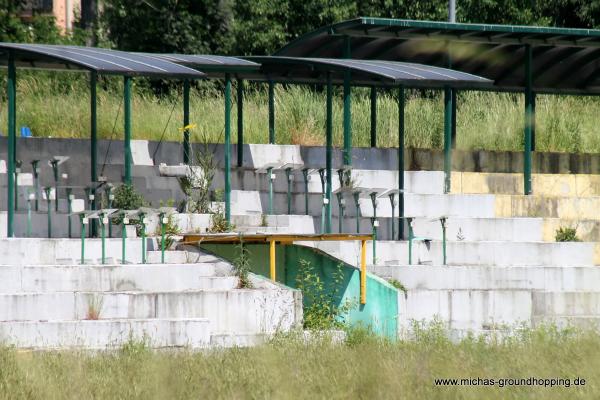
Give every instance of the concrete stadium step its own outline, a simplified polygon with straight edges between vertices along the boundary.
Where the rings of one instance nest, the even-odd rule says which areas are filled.
[[[573,292],[550,292],[546,291],[533,293],[533,316],[555,317],[595,317],[600,319],[600,290],[594,291],[585,291],[582,290]]]
[[[78,264],[80,260],[81,248],[81,241],[77,239],[51,239],[29,238],[5,238],[0,240],[0,264],[5,265],[46,265],[69,264]],[[141,254],[142,240],[137,238],[127,238],[126,243],[126,255],[128,263],[141,263]],[[101,239],[85,239],[85,258],[93,263],[101,258]],[[120,259],[122,255],[122,240],[116,239],[106,239],[106,257],[115,260]]]
[[[594,220],[598,219],[598,211],[600,208],[600,197],[576,197],[542,196],[532,195],[528,196],[520,195],[496,195],[496,217],[533,217],[556,218],[575,220],[583,219]]]
[[[440,171],[405,171],[404,176],[405,190],[408,192],[426,194],[443,194],[444,182],[444,173]],[[351,174],[351,180],[355,186],[381,188],[393,188],[398,186],[398,171],[382,170],[352,169]],[[233,168],[231,176],[231,184],[233,189],[249,191],[268,191],[269,185],[267,173],[257,173],[252,169],[237,169]],[[285,170],[277,169],[272,171],[276,177],[273,182],[274,193],[287,193],[288,184]],[[305,183],[301,169],[292,170],[292,194],[297,195],[305,195]],[[320,177],[317,171],[313,169],[309,175],[308,186],[308,193],[320,194],[322,190]],[[215,173],[213,187],[224,187],[224,170],[218,169]],[[340,188],[338,173],[335,169],[332,184],[332,192]]]
[[[4,344],[21,348],[42,349],[46,350],[53,349],[116,349],[133,340],[143,342],[153,348],[171,348],[176,347],[199,348],[208,347],[211,343],[210,320],[203,318],[187,318],[183,319],[134,319],[47,321],[8,321],[0,322],[0,338]]]
[[[369,267],[369,271],[383,278],[398,280],[408,290],[537,290],[558,292],[563,291],[600,291],[597,283],[600,279],[600,267],[582,267],[508,266],[503,267],[486,265],[470,266],[436,266],[416,265],[386,266],[378,265]]]
[[[600,175],[588,174],[532,174],[532,185],[533,193],[538,196],[552,196],[579,197],[600,196]],[[523,174],[511,173],[500,173],[460,172],[452,171],[452,193],[502,194],[523,194]]]
[[[274,333],[275,329],[289,330],[298,323],[297,316],[290,313],[291,306],[298,301],[298,292],[281,288],[265,290],[259,289],[235,289],[221,290],[217,289],[171,292],[64,292],[44,293],[0,294],[0,321],[84,320],[93,318],[89,312],[99,315],[99,319],[198,318],[209,318],[211,331],[235,333]]]
[[[532,291],[526,290],[416,290],[409,290],[405,296],[399,296],[399,323],[402,329],[410,329],[413,321],[429,321],[437,319],[446,323],[449,329],[468,330],[494,329],[504,326],[514,326],[524,323],[530,326],[532,318]]]
[[[600,265],[600,244],[593,242],[525,242],[481,241],[477,242],[455,241],[448,241],[447,246],[447,264],[454,265],[529,266],[536,266],[543,265],[551,267],[570,266],[587,266]],[[372,242],[367,242],[367,263],[378,265],[406,265],[408,261],[408,242],[388,241],[377,241],[376,248],[376,257],[373,261],[373,249]],[[302,242],[305,244],[322,250],[352,265],[359,266],[360,254],[359,242]],[[423,242],[419,241],[413,243],[413,264],[441,265],[443,258],[443,249],[442,242],[438,241]]]
[[[6,266],[0,267],[0,293],[4,294],[17,293],[44,293],[77,291],[96,292],[129,291],[142,292],[173,291],[185,291],[207,289],[232,289],[238,286],[238,277],[230,276],[219,276],[219,267],[211,263],[197,263],[199,264],[147,265],[47,266],[28,266],[24,267]]]
[[[169,264],[180,264],[188,262],[187,253],[186,251],[169,250],[165,252],[165,258],[164,263]],[[162,263],[162,252],[159,250],[154,250],[152,251],[148,251],[146,257],[146,262],[150,264],[158,264]],[[160,238],[157,238],[158,243],[156,248],[160,248]]]

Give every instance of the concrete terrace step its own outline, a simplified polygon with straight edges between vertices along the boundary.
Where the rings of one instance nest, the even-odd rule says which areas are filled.
[[[600,267],[581,267],[507,266],[503,267],[482,265],[478,266],[448,266],[403,265],[399,266],[369,266],[369,271],[386,279],[397,279],[408,290],[514,290],[571,291],[599,291]]]
[[[30,292],[45,293],[65,291],[89,291],[93,292],[132,291],[144,292],[161,291],[182,291],[208,289],[228,289],[236,287],[238,282],[236,277],[230,276],[216,276],[221,272],[217,266],[207,263],[195,264],[154,265],[72,266],[30,266],[26,267],[0,266],[0,293],[15,293]]]
[[[143,341],[153,348],[180,347],[197,348],[208,347],[211,343],[210,320],[203,318],[185,318],[181,319],[131,319],[89,320],[35,321],[10,321],[0,322],[0,342],[21,348],[48,349],[82,348],[87,349],[103,349],[118,348],[131,340]]]
[[[505,266],[529,265],[534,266],[542,265],[551,266],[591,266],[600,264],[600,244],[593,242],[521,242],[487,241],[472,242],[462,241],[448,241],[447,246],[447,265],[482,265]],[[372,241],[367,243],[367,263],[377,265],[406,265],[408,261],[408,251],[409,247],[407,241],[378,241],[376,245],[376,257],[373,261]],[[322,250],[355,266],[359,265],[360,250],[358,242],[302,242],[305,244]],[[418,241],[413,243],[413,264],[441,265],[443,258],[443,247],[441,241],[433,241],[426,243]]]
[[[90,308],[103,319],[192,318],[206,318],[210,320],[211,331],[257,333],[273,333],[274,329],[288,330],[298,322],[296,314],[290,312],[297,300],[298,292],[282,289],[260,290],[255,289],[223,290],[210,290],[173,292],[66,292],[11,294],[0,295],[0,321],[84,320],[90,318]]]
[[[180,264],[188,262],[187,251],[167,250],[165,252],[165,264]],[[157,264],[161,263],[162,259],[162,252],[159,250],[152,251],[148,251],[146,257],[146,262],[153,264]],[[160,237],[156,246],[160,249]]]
[[[558,317],[595,317],[600,318],[600,291],[552,292],[533,292],[533,316]]]
[[[508,173],[458,172],[452,171],[452,193],[505,194],[523,194],[523,174]],[[568,196],[577,197],[600,196],[600,175],[588,174],[532,174],[532,187],[534,195],[545,196]]]

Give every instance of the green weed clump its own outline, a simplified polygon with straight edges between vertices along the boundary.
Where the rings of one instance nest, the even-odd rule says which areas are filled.
[[[556,242],[580,242],[581,240],[577,235],[577,228],[567,227],[560,227],[560,228],[556,230],[555,239]]]

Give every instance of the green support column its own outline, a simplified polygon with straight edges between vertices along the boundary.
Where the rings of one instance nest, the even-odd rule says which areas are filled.
[[[243,162],[243,145],[244,141],[243,136],[244,136],[243,129],[244,131],[243,114],[243,108],[244,86],[244,82],[242,79],[238,79],[237,92],[237,156],[237,166],[242,168]]]
[[[333,139],[332,104],[333,91],[330,72],[327,75],[327,88],[326,111],[326,197],[327,201],[326,208],[326,214],[325,233],[332,233],[332,155]]]
[[[351,84],[350,86],[351,77],[350,72],[344,72],[343,93],[343,162],[344,166],[350,166],[352,163],[352,136],[351,105]],[[351,58],[351,42],[350,37],[346,36],[344,38],[344,45],[343,54],[346,59]]]
[[[97,146],[97,73],[92,71],[90,74],[90,171],[91,175],[90,176],[93,187],[94,200],[96,198],[96,183],[98,182],[97,167],[97,153],[98,155]],[[96,236],[96,221],[92,219],[91,227],[93,236]],[[93,201],[91,209],[96,210],[96,200]]]
[[[376,87],[371,87],[370,96],[371,117],[370,124],[371,122],[370,137],[370,145],[372,148],[377,147],[377,91]]]
[[[186,165],[190,165],[190,135],[188,127],[190,123],[190,81],[186,79],[183,83],[183,124],[184,128],[183,133],[183,158]]]
[[[531,99],[532,111],[533,117],[531,121],[532,136],[531,143],[531,149],[534,153],[536,150],[536,121],[535,117],[536,113],[536,93],[532,91],[531,95]]]
[[[275,144],[275,112],[274,89],[274,84],[271,80],[268,83],[268,100],[269,122],[269,144]]]
[[[14,237],[14,202],[16,159],[15,155],[16,143],[16,69],[14,61],[14,55],[12,51],[9,51],[7,88],[8,94],[8,147],[7,152],[8,158],[7,207],[7,237]]]
[[[531,170],[532,166],[532,142],[533,122],[535,117],[533,111],[532,75],[532,50],[530,45],[526,45],[525,49],[525,122],[524,133],[525,137],[524,158],[524,194],[527,195],[532,194]]]
[[[453,131],[452,122],[452,96],[450,88],[446,87],[444,90],[444,99],[445,103],[444,112],[444,177],[445,175],[444,184],[444,192],[449,193],[451,189],[451,174],[452,152],[452,129]]]
[[[344,77],[343,94],[343,162],[344,166],[350,166],[352,163],[352,147],[351,114],[351,97],[350,76],[347,72]]]
[[[91,154],[90,152],[91,182],[98,182],[97,169],[97,102],[97,76],[96,72],[91,72],[90,75],[90,142],[91,148],[90,146]]]
[[[404,87],[399,87],[398,94],[398,113],[399,117],[398,134],[398,186],[399,190],[398,199],[398,213],[399,219],[398,240],[403,240],[404,214],[404,163],[405,141],[405,96]]]
[[[124,183],[129,185],[132,183],[131,174],[132,155],[131,148],[131,96],[132,78],[126,76],[124,79]]]
[[[452,125],[451,140],[451,146],[453,149],[456,148],[456,138],[457,132],[456,128],[457,104],[457,90],[455,89],[451,89],[451,96],[452,106],[451,110],[452,114],[452,122],[451,127]]]
[[[231,111],[231,78],[229,74],[225,74],[225,79],[225,143],[224,147],[225,179],[225,215],[228,225],[231,221],[231,209],[230,198],[231,194],[230,179],[231,170],[230,163],[231,123],[230,119]]]

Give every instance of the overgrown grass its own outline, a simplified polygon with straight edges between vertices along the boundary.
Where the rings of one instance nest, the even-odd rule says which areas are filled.
[[[166,398],[189,399],[205,398],[216,399],[356,399],[446,399],[450,398],[473,399],[575,399],[579,398],[594,399],[600,397],[600,356],[600,335],[590,332],[562,331],[551,328],[524,331],[513,339],[488,342],[477,338],[469,338],[457,343],[448,340],[441,329],[422,329],[414,340],[394,343],[374,339],[361,333],[354,336],[350,344],[332,344],[326,340],[307,343],[294,337],[281,337],[270,344],[254,348],[215,350],[193,353],[184,351],[170,352],[152,352],[140,344],[131,343],[118,352],[97,354],[70,352],[21,352],[4,347],[0,349],[0,398],[105,399],[161,399]],[[571,387],[509,386],[482,386],[444,387],[433,384],[435,378],[567,378],[571,379]],[[576,386],[572,383],[577,376],[586,379],[586,386]]]
[[[24,72],[18,76],[18,126],[28,125],[36,136],[69,137],[87,138],[89,134],[89,99],[86,75],[74,73],[58,74]],[[458,97],[457,146],[462,149],[521,150],[523,145],[523,95],[476,92],[461,92]],[[596,135],[597,113],[600,101],[594,97],[539,96],[537,100],[537,151],[600,152],[600,135]],[[279,84],[276,88],[276,133],[277,143],[316,145],[324,144],[325,117],[325,97],[322,91],[300,86],[284,87]],[[159,140],[164,130],[164,140],[178,141],[183,120],[181,95],[174,91],[169,95],[156,97],[144,81],[137,80],[138,84],[133,101],[133,124],[134,138]],[[407,91],[406,116],[406,142],[408,147],[427,148],[441,148],[443,141],[443,95],[438,91]],[[220,84],[212,82],[194,90],[191,97],[191,121],[198,125],[192,132],[192,140],[204,137],[211,142],[223,142],[224,128],[224,100]],[[100,138],[123,138],[121,80],[113,77],[102,79],[98,87],[98,130]],[[251,143],[265,143],[268,139],[268,110],[266,90],[261,85],[248,85],[244,103],[245,141]],[[394,91],[380,93],[378,108],[378,144],[383,147],[397,147],[397,100]],[[358,88],[353,90],[353,145],[369,146],[370,107],[368,90]],[[334,143],[339,146],[342,142],[342,99],[338,89],[334,103]],[[232,139],[235,144],[236,110],[235,104],[232,110],[233,126]],[[6,111],[0,110],[0,125],[5,133]]]

